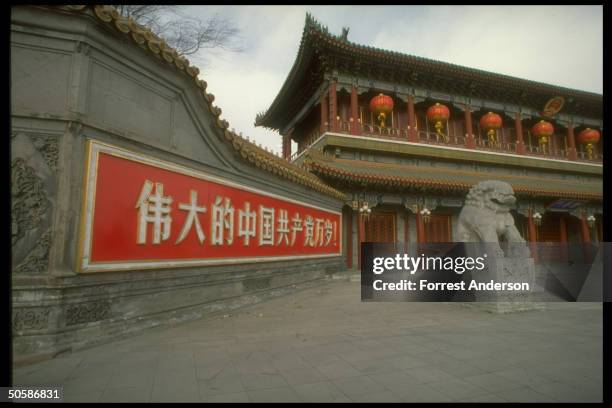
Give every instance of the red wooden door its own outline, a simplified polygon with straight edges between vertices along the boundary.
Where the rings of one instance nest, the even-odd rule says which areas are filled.
[[[539,228],[538,235],[538,242],[553,242],[557,243],[560,242],[560,218],[559,214],[551,213],[545,213],[542,219],[542,223]]]
[[[452,237],[451,228],[451,216],[443,214],[432,214],[429,222],[425,226],[425,242],[429,243],[448,242],[452,242],[451,235]]]
[[[548,212],[543,214],[542,222],[539,228],[537,228],[537,238],[539,249],[539,260],[556,260],[560,259],[560,244],[561,239],[560,220],[560,214]]]
[[[365,237],[364,242],[395,242],[396,240],[395,213],[380,213],[382,212],[375,213],[373,212],[365,223]]]

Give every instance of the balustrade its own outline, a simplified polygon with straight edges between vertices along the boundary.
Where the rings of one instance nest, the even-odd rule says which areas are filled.
[[[577,151],[577,156],[579,160],[592,161],[603,161],[603,155],[599,153],[593,152],[592,157],[592,159],[589,159],[588,155],[586,152],[582,151]]]
[[[512,142],[508,142],[501,140],[497,140],[493,141],[486,139],[476,139],[475,142],[477,148],[487,150],[504,151],[502,152],[515,153],[516,151],[516,143]]]
[[[475,149],[480,150],[517,153],[516,132],[514,128],[504,128],[499,130],[495,141],[491,141],[484,137],[475,136]],[[441,135],[436,132],[417,130],[417,139],[419,143],[454,146],[466,148],[466,135],[460,135],[454,132]],[[371,123],[359,124],[363,135],[386,139],[408,141],[409,130],[392,127],[384,127]],[[552,146],[548,143],[543,150],[538,146],[524,143],[525,155],[554,158],[568,160],[568,153],[567,148]],[[291,155],[291,160],[293,160],[311,145],[318,140],[321,135],[321,130],[317,129],[301,142],[297,152]],[[600,162],[604,159],[601,153],[593,153],[593,157],[589,158],[586,152],[577,151],[577,160],[582,161]],[[338,120],[337,128],[340,133],[351,134],[351,129],[354,124],[350,121]],[[329,123],[321,128],[325,131],[331,130]]]

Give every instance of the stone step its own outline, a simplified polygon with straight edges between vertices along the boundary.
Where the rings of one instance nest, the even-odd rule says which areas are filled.
[[[329,275],[327,279],[335,281],[341,280],[339,281],[361,282],[361,275],[359,272],[351,270],[346,270]]]

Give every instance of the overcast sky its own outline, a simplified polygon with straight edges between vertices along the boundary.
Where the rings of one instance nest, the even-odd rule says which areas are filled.
[[[201,55],[188,58],[193,64],[201,67],[200,78],[208,82],[208,91],[216,95],[215,104],[223,109],[222,117],[237,131],[280,153],[280,135],[253,125],[257,113],[266,110],[275,98],[292,66],[298,50],[307,10],[334,34],[340,34],[343,26],[350,27],[348,40],[357,43],[566,87],[599,93],[603,93],[603,47],[602,6],[189,6],[184,9],[190,14],[204,19],[216,13],[233,20],[241,32],[242,53],[205,50]]]

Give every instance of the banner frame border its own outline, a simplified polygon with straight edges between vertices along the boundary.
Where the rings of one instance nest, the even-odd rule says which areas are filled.
[[[134,270],[143,270],[181,268],[204,266],[234,265],[259,262],[272,262],[303,259],[342,257],[343,253],[343,216],[342,212],[328,209],[277,194],[266,192],[258,188],[248,186],[216,176],[207,174],[202,171],[116,146],[87,137],[85,168],[81,197],[81,208],[79,232],[77,247],[76,273],[116,272]],[[95,197],[98,169],[98,159],[100,152],[124,159],[174,172],[183,175],[227,186],[249,192],[334,214],[339,216],[338,235],[338,252],[330,254],[263,256],[236,258],[216,258],[202,259],[198,258],[184,259],[174,259],[150,261],[144,260],[128,261],[90,262],[91,250],[93,239],[93,222],[95,207]]]

